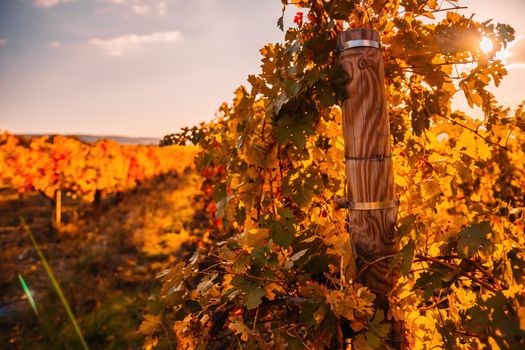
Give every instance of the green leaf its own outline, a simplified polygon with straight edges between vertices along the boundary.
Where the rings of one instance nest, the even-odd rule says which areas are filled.
[[[304,79],[309,87],[313,86],[316,82],[317,83],[320,78],[320,74],[319,70],[313,69],[311,69],[305,73],[305,77]]]
[[[456,273],[447,268],[442,266],[438,264],[433,263],[426,272],[421,273],[419,277],[416,282],[416,287],[424,289],[423,298],[428,299],[435,293],[439,292],[440,289],[445,288],[451,285],[453,279],[456,275]]]
[[[297,146],[298,149],[303,149],[306,145],[306,137],[305,133],[304,122],[295,123],[289,118],[281,119],[278,125],[276,130],[277,134],[277,141],[281,144],[286,144],[290,142],[290,141]]]
[[[464,258],[469,258],[480,252],[487,254],[492,251],[492,246],[490,238],[488,236],[492,230],[489,222],[483,220],[483,222],[471,225],[461,231],[457,246],[458,254]]]
[[[271,229],[271,236],[273,241],[280,246],[286,249],[290,244],[295,233],[295,230],[292,224],[285,222],[276,222]]]
[[[294,98],[297,94],[298,93],[300,88],[296,81],[292,79],[288,79],[284,82],[284,86],[286,94],[288,98],[289,99]]]
[[[422,110],[414,108],[412,111],[411,116],[411,122],[412,128],[414,132],[417,136],[421,136],[423,132],[423,131],[427,130],[430,126],[430,120],[428,114],[425,110]]]
[[[248,309],[253,309],[257,307],[261,304],[262,300],[262,298],[266,293],[264,289],[260,287],[256,287],[258,288],[253,288],[248,290],[246,293],[246,304]]]
[[[232,279],[231,284],[232,285],[243,292],[247,308],[251,309],[255,308],[261,304],[261,298],[265,295],[265,291],[262,287],[260,282],[241,276],[237,275]]]
[[[410,240],[399,252],[392,260],[390,267],[391,269],[399,264],[401,274],[406,275],[410,271],[415,251],[416,245],[414,241]]]
[[[365,334],[367,342],[372,348],[377,349],[381,347],[381,344],[384,344],[390,332],[391,328],[391,324],[383,322],[385,318],[383,309],[378,309],[375,314],[369,329]]]
[[[293,213],[290,209],[282,208],[278,209],[280,219],[275,222],[271,229],[271,236],[274,242],[282,247],[287,248],[290,244],[295,234],[295,230],[294,225],[295,219]]]
[[[515,31],[513,27],[507,24],[498,23],[496,27],[496,29],[500,38],[503,42],[504,47],[506,47],[508,42],[513,41],[515,38]]]
[[[281,15],[278,20],[277,22],[277,26],[280,30],[284,32],[284,18],[286,7],[284,2],[283,1],[282,11]]]
[[[398,229],[398,236],[401,238],[411,233],[414,227],[414,224],[417,218],[417,216],[413,214],[411,214],[406,217],[405,217],[400,220],[401,224]]]
[[[284,31],[284,16],[282,16],[278,19],[277,24],[278,28],[282,31]]]
[[[332,86],[324,81],[319,81],[317,84],[317,92],[319,100],[324,107],[329,108],[336,104],[337,102],[337,94],[332,87]]]
[[[239,274],[245,273],[248,269],[251,261],[251,257],[250,255],[246,253],[242,253],[240,257],[235,258],[234,262],[232,265],[232,271],[236,273],[241,273]]]

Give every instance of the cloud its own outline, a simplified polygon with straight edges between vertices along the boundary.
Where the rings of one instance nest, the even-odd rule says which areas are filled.
[[[132,11],[136,14],[141,15],[148,14],[150,11],[150,6],[146,4],[136,4],[132,6]]]
[[[129,50],[134,48],[138,48],[143,45],[148,44],[173,43],[182,40],[182,36],[180,32],[176,31],[170,31],[166,32],[156,32],[144,35],[132,34],[127,34],[107,39],[94,38],[89,40],[89,44],[90,44],[103,50],[109,55],[114,56],[120,56]]]
[[[50,8],[60,4],[70,2],[75,0],[33,0],[33,5],[40,8]]]
[[[109,8],[119,13],[126,15],[126,16],[131,14],[140,16],[145,15],[156,14],[160,16],[164,16],[167,12],[168,8],[168,0],[104,0],[105,3],[109,5]]]
[[[48,48],[52,49],[56,49],[60,47],[61,46],[60,42],[55,41],[48,43]]]
[[[167,6],[166,2],[162,1],[158,3],[157,4],[157,8],[159,15],[164,16],[167,12]]]
[[[509,54],[507,60],[508,64],[507,68],[525,68],[525,37],[518,37],[511,45],[510,43],[508,50]]]
[[[0,47],[2,47],[6,45],[7,43],[7,39],[3,38],[0,37]]]
[[[525,37],[519,35],[515,40],[508,44],[507,48],[497,52],[495,56],[496,59],[502,60],[506,68],[508,69],[525,68]]]

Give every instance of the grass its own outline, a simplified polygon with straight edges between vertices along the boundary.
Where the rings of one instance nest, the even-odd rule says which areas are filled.
[[[22,286],[30,304],[37,317],[39,317],[39,313],[35,302],[31,292],[21,274],[18,274],[19,279]]]
[[[35,248],[49,278],[55,291],[59,297],[62,304],[74,328],[76,334],[84,350],[90,350],[82,334],[82,332],[73,313],[69,304],[66,299],[62,290],[53,272],[41,250],[33,235],[31,231],[27,225],[23,217],[20,217],[21,224],[24,230],[28,235],[34,248]],[[34,309],[38,316],[38,313],[35,304]],[[30,300],[33,300],[31,296]],[[34,300],[32,304],[33,307]]]

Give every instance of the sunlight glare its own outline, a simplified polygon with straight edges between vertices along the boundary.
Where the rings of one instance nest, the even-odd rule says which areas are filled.
[[[483,37],[480,43],[480,49],[486,54],[492,51],[493,47],[493,45],[492,41],[488,38],[487,37]]]

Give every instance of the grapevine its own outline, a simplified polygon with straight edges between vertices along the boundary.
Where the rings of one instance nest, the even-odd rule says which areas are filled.
[[[268,44],[262,48],[261,74],[248,76],[249,87],[239,86],[232,103],[222,105],[216,121],[166,137],[163,144],[193,142],[202,148],[196,163],[207,179],[203,186],[213,218],[206,241],[188,262],[181,261],[160,276],[163,283],[161,295],[165,311],[147,315],[141,329],[146,338],[146,347],[157,344],[162,323],[173,329],[179,349],[265,348],[308,349],[372,349],[392,347],[466,349],[492,348],[515,349],[525,346],[524,242],[522,213],[524,180],[523,174],[524,108],[512,111],[499,105],[487,87],[499,85],[507,70],[494,54],[515,38],[512,27],[463,15],[458,2],[387,0],[341,1],[300,0],[290,4],[283,2],[283,12],[292,5],[307,12],[306,20],[297,14],[282,43]],[[402,277],[389,297],[389,313],[374,308],[374,293],[359,284],[344,214],[332,204],[335,197],[343,197],[344,172],[340,102],[346,98],[342,86],[347,77],[334,62],[335,38],[340,31],[357,27],[371,27],[381,33],[390,121],[394,147],[395,180],[400,201],[397,234],[403,249],[392,258],[392,268],[399,266]],[[452,108],[451,99],[461,93],[469,104],[482,110],[482,120]],[[405,322],[404,344],[392,344],[389,319]],[[492,40],[495,50],[486,54],[478,48],[482,37]],[[277,24],[284,30],[282,17]]]

